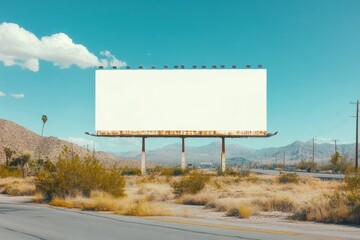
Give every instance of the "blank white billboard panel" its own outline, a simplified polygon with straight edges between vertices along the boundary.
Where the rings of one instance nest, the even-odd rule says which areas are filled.
[[[234,136],[266,135],[266,69],[230,69],[158,70],[153,69],[149,70],[96,70],[96,130],[98,135],[145,136]]]

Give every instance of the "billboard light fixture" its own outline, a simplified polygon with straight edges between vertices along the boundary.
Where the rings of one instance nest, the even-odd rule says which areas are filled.
[[[246,68],[251,68],[251,66],[250,65],[246,65]]]
[[[216,65],[212,65],[212,68],[215,69],[218,67]]]
[[[178,66],[176,65],[173,67],[176,69],[178,69]]]
[[[130,66],[126,66],[126,69],[130,69]]]
[[[117,69],[119,67],[115,66],[112,66],[113,69]]]
[[[143,69],[143,66],[141,65],[138,66],[139,69]]]
[[[192,68],[195,69],[197,68],[197,65],[193,65]]]
[[[164,69],[168,69],[168,66],[166,65],[164,65]]]
[[[225,65],[220,65],[220,68],[224,69],[225,67]]]
[[[185,67],[185,65],[181,65],[181,69],[184,69]]]
[[[206,65],[202,65],[202,68],[205,69],[206,67]]]
[[[156,67],[155,66],[151,66],[151,69],[156,69]]]
[[[99,69],[104,69],[104,66],[98,66]]]
[[[236,65],[232,65],[232,68],[235,69],[238,67]]]
[[[262,68],[263,67],[262,64],[258,64],[258,68]]]

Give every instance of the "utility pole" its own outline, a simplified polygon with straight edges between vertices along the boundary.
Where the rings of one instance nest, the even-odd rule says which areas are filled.
[[[283,170],[285,170],[285,162],[286,158],[284,157],[286,157],[286,153],[284,151],[283,156]]]
[[[352,103],[352,104],[356,104],[356,138],[355,155],[355,168],[357,171],[358,167],[358,121],[359,115],[358,117],[359,111],[359,100],[356,100],[358,101]]]
[[[356,112],[356,149],[355,153],[356,151],[355,155],[356,153],[355,164],[355,168],[357,171],[358,167],[358,122],[359,116],[358,118],[359,110],[359,100],[357,100],[356,105],[357,105]]]
[[[335,154],[337,151],[337,143],[338,139],[335,139],[333,140],[335,144]]]
[[[315,170],[315,140],[313,137],[312,141],[313,139],[312,155],[313,170]]]

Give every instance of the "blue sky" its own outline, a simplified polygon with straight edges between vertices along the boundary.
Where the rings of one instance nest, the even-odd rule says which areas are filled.
[[[238,143],[248,147],[259,148],[285,145],[297,140],[307,141],[314,137],[320,142],[329,142],[333,139],[339,139],[339,143],[355,142],[355,119],[349,117],[355,114],[355,106],[348,103],[360,98],[360,1],[335,0],[292,0],[214,1],[210,0],[180,1],[165,0],[149,1],[60,1],[45,5],[43,1],[14,1],[3,2],[0,9],[0,23],[14,23],[10,25],[1,25],[0,29],[0,118],[9,119],[40,134],[41,128],[41,115],[46,114],[49,118],[44,135],[58,137],[84,145],[90,144],[94,139],[84,135],[85,131],[95,132],[94,85],[95,66],[101,61],[110,64],[114,61],[132,66],[194,65],[235,65],[239,66],[263,64],[268,70],[268,132],[279,131],[279,135],[270,139],[229,139],[227,143]],[[95,139],[98,149],[112,151],[122,151],[140,149],[139,139]],[[170,143],[180,142],[180,139],[148,139],[148,149],[157,148]],[[188,139],[188,145],[202,145],[219,139]],[[70,43],[70,49],[63,51],[64,42]],[[39,41],[33,40],[29,35],[35,36]],[[20,27],[28,33],[19,31]],[[23,52],[17,51],[19,45]]]

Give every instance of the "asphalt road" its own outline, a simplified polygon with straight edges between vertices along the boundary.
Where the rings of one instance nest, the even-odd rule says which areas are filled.
[[[104,213],[86,212],[36,205],[19,201],[15,201],[5,195],[0,195],[0,240],[24,239],[28,240],[39,239],[84,239],[89,240],[93,239],[100,240],[98,239],[156,240],[169,239],[173,240],[182,239],[190,240],[197,239],[211,240],[228,239],[342,239],[359,239],[360,233],[360,229],[355,227],[340,227],[333,225],[324,225],[314,226],[310,224],[294,224],[294,226],[283,225],[265,226],[236,221],[224,223],[224,221],[211,221],[207,220],[173,217],[155,217],[147,218],[123,216]]]
[[[300,176],[305,176],[318,178],[322,179],[337,180],[341,180],[344,178],[344,174],[333,174],[319,173],[301,172],[294,172],[284,171],[282,172],[291,173],[295,173],[299,175]],[[280,171],[274,170],[258,169],[252,168],[254,169],[250,169],[250,171],[256,173],[260,174],[273,175],[279,175]]]

